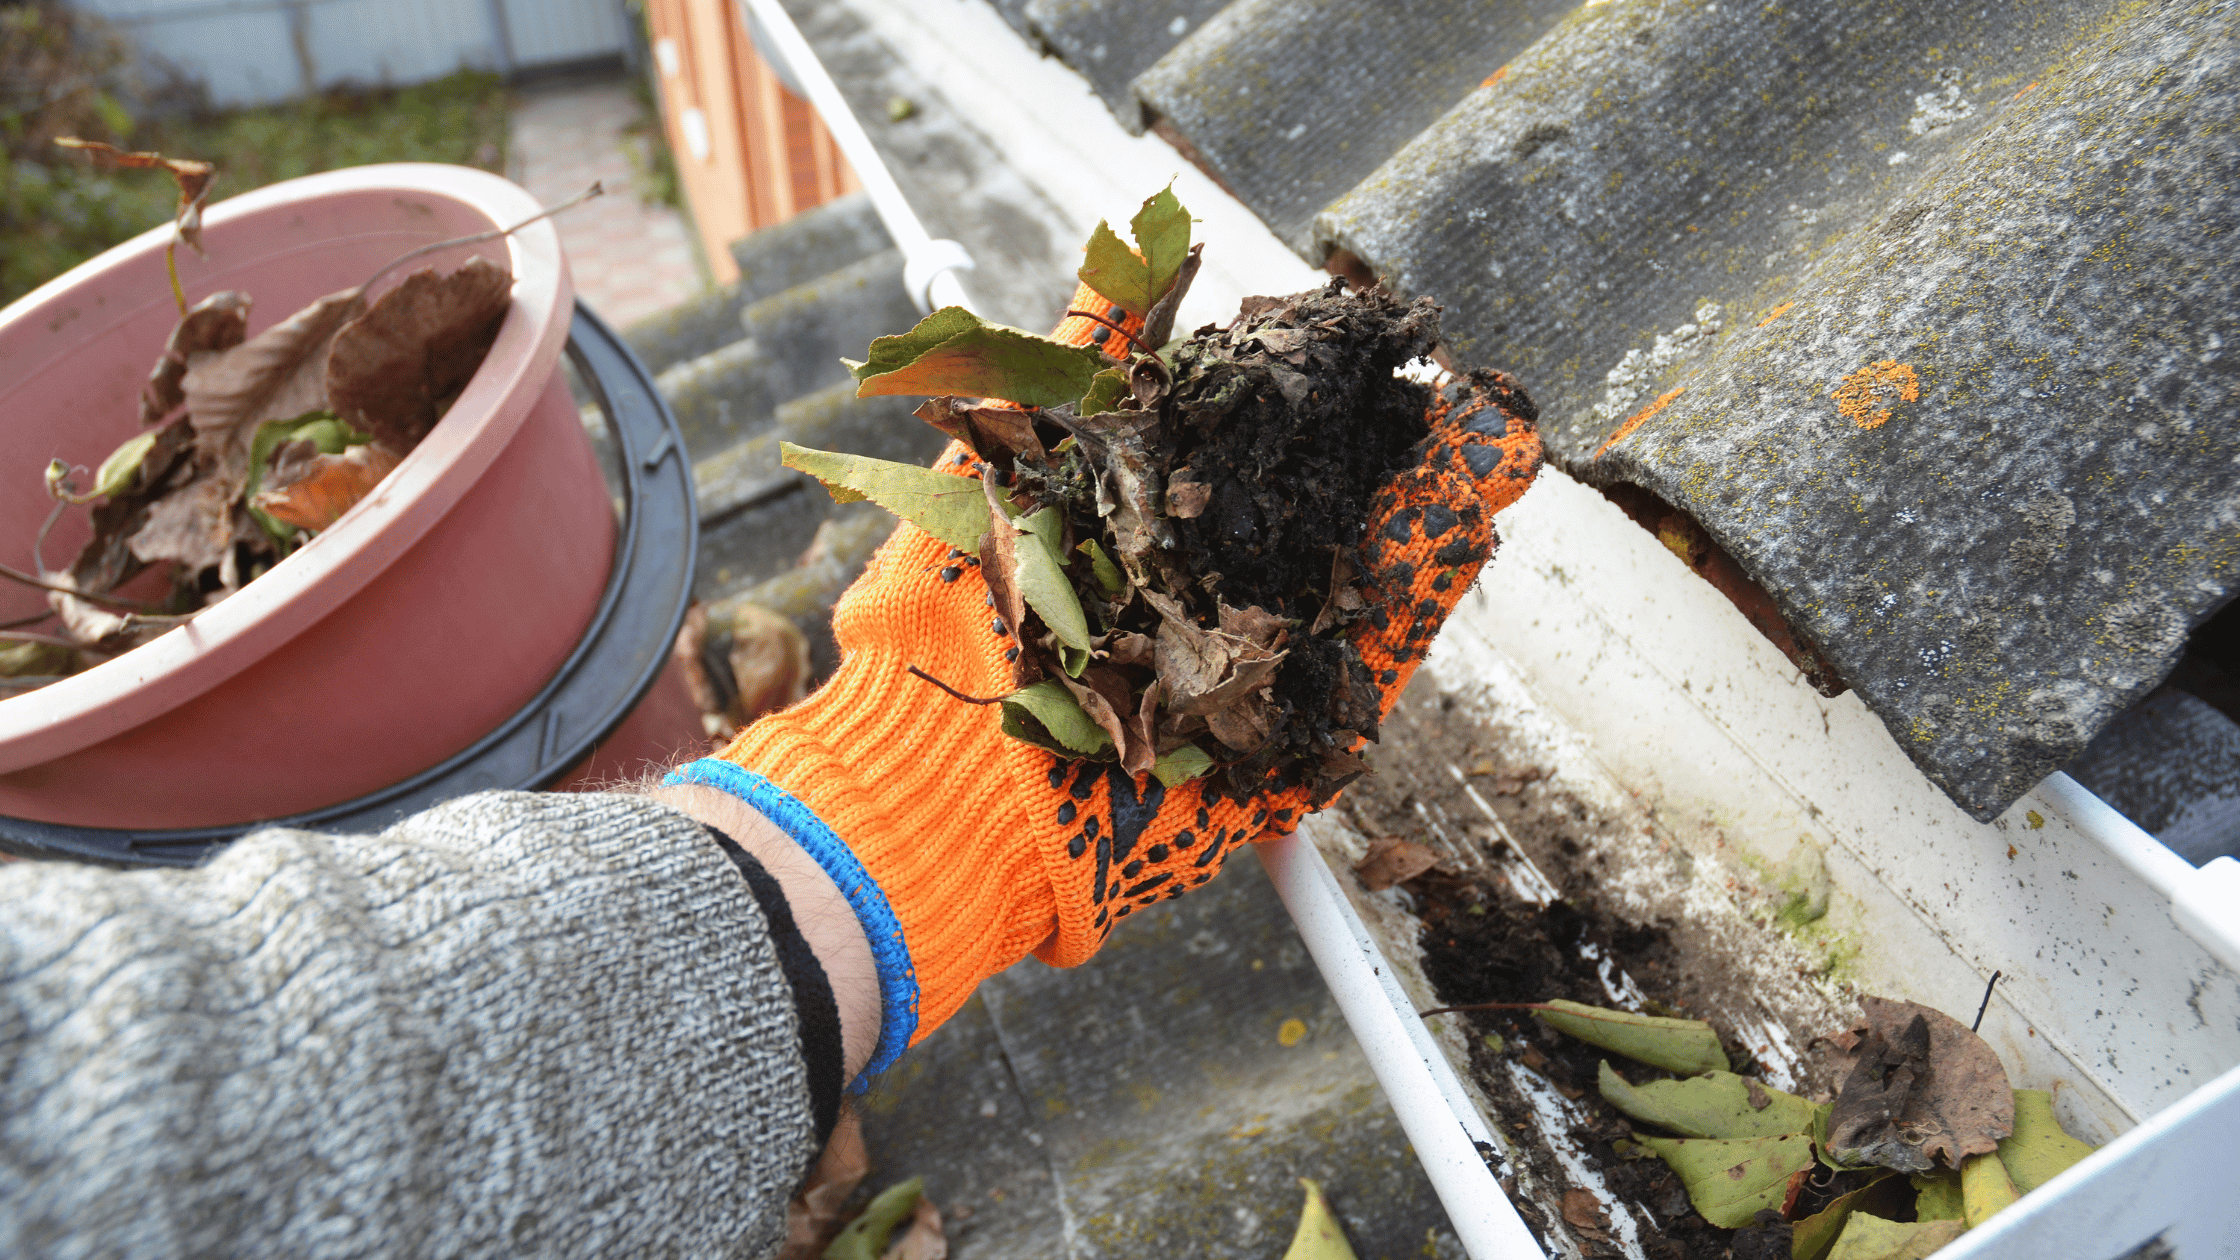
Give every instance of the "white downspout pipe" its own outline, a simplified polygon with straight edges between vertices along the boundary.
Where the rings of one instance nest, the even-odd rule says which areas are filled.
[[[762,54],[803,91],[856,174],[890,236],[905,258],[904,286],[921,312],[948,306],[973,307],[955,273],[976,266],[964,246],[954,240],[930,237],[835,84],[779,0],[739,0],[742,12]]]

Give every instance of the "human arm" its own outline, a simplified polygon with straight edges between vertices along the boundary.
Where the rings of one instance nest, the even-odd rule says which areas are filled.
[[[198,870],[118,872],[53,863],[0,867],[0,1254],[763,1254],[783,1231],[783,1206],[821,1143],[815,1094],[837,1092],[840,1064],[824,1063],[825,1090],[801,1042],[801,1017],[766,914],[736,866],[697,822],[644,797],[487,793],[426,811],[377,838],[261,831]]]

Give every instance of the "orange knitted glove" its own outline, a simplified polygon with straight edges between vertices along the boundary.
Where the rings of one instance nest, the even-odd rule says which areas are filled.
[[[740,796],[804,845],[849,896],[878,955],[885,1025],[868,1077],[951,1015],[982,980],[1033,952],[1053,966],[1079,965],[1132,912],[1206,882],[1239,844],[1292,831],[1310,803],[1306,787],[1263,793],[1242,804],[1211,796],[1203,778],[1172,789],[1127,775],[1117,764],[1065,760],[1003,734],[996,707],[967,704],[907,673],[913,664],[973,695],[1001,695],[1011,688],[1012,629],[998,619],[977,561],[905,522],[837,605],[832,624],[842,660],[832,680],[797,706],[751,725],[720,756],[689,765],[671,781],[706,783]],[[1365,592],[1383,597],[1352,629],[1352,639],[1378,684],[1381,718],[1407,683],[1439,627],[1497,544],[1491,517],[1527,489],[1542,461],[1530,403],[1505,375],[1482,371],[1441,383],[1417,464],[1394,475],[1373,500],[1373,520],[1357,551]],[[1058,327],[1059,340],[1122,348],[1118,336],[1094,336],[1095,323],[1073,316]],[[970,477],[972,458],[954,443],[939,466]],[[1083,286],[1075,306],[1100,312],[1110,305]]]

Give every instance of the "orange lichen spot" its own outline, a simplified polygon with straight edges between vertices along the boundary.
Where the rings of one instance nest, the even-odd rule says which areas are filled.
[[[1483,88],[1489,88],[1499,83],[1508,74],[1508,68],[1505,64],[1483,80],[1479,86]]]
[[[1781,304],[1772,309],[1768,315],[1755,326],[1762,328],[1779,319],[1797,304],[1793,301],[1788,301]]]
[[[2014,97],[2010,99],[2010,103],[2020,100],[2024,96],[2038,87],[2039,83],[2034,81],[2020,89],[2015,93]]]
[[[1840,414],[1851,420],[1862,430],[1872,430],[1887,422],[1892,416],[1893,400],[1911,402],[1919,399],[1918,379],[1912,367],[1886,358],[1873,363],[1845,377],[1833,394]]]
[[[1658,397],[1647,407],[1622,423],[1596,452],[1595,458],[1599,458],[1620,441],[1629,436],[1643,424],[1668,406],[1686,391],[1686,386],[1677,387]]]

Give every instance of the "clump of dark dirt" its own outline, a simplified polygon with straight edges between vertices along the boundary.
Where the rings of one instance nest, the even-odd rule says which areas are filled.
[[[1428,355],[1438,340],[1438,308],[1427,299],[1404,304],[1381,288],[1351,293],[1337,281],[1325,290],[1278,299],[1251,298],[1229,330],[1203,329],[1175,353],[1173,391],[1174,481],[1211,486],[1203,513],[1176,523],[1181,562],[1231,604],[1259,606],[1312,620],[1328,593],[1329,556],[1361,541],[1370,498],[1385,477],[1416,462],[1412,447],[1426,436],[1430,388],[1394,374],[1397,368]]]
[[[1205,326],[1160,357],[1133,358],[1119,385],[1076,406],[1006,413],[939,398],[919,415],[973,444],[986,472],[1023,514],[1058,509],[1065,525],[1057,551],[1092,632],[1088,656],[1061,643],[1013,586],[1021,565],[1012,542],[992,536],[983,551],[998,613],[1024,631],[1012,681],[1021,691],[1047,681],[1061,685],[1110,739],[1109,752],[1066,745],[1033,714],[1007,709],[1007,731],[1066,756],[1105,755],[1138,775],[1179,754],[1194,757],[1212,792],[1240,800],[1268,791],[1305,787],[1319,804],[1367,769],[1352,747],[1378,734],[1378,684],[1346,633],[1384,594],[1356,585],[1357,557],[1380,486],[1420,460],[1432,390],[1394,371],[1429,355],[1439,339],[1439,306],[1333,280],[1327,287],[1291,296],[1248,298],[1229,327]]]
[[[1613,1002],[1583,944],[1602,956],[1670,965],[1675,954],[1661,928],[1632,926],[1561,900],[1540,906],[1435,870],[1407,885],[1423,902],[1423,969],[1444,1003],[1537,1002],[1560,998],[1605,1007]],[[1589,1122],[1570,1133],[1613,1193],[1652,1212],[1664,1229],[1642,1240],[1644,1253],[1661,1260],[1726,1260],[1737,1232],[1714,1227],[1693,1211],[1681,1180],[1660,1159],[1627,1159],[1614,1144],[1632,1137],[1632,1127],[1597,1094],[1598,1064],[1608,1058],[1632,1077],[1646,1079],[1636,1066],[1595,1047],[1552,1031],[1527,1011],[1472,1011],[1435,1018],[1469,1020],[1480,1082],[1497,1088],[1506,1081],[1505,1056],[1543,1077],[1591,1115]],[[1564,1177],[1544,1151],[1520,1145],[1520,1157],[1546,1165],[1547,1184],[1564,1184]],[[1588,1254],[1596,1254],[1602,1241],[1586,1235]],[[1483,1040],[1487,1033],[1502,1039],[1497,1053]],[[1657,1013],[1685,1015],[1666,1006]]]

